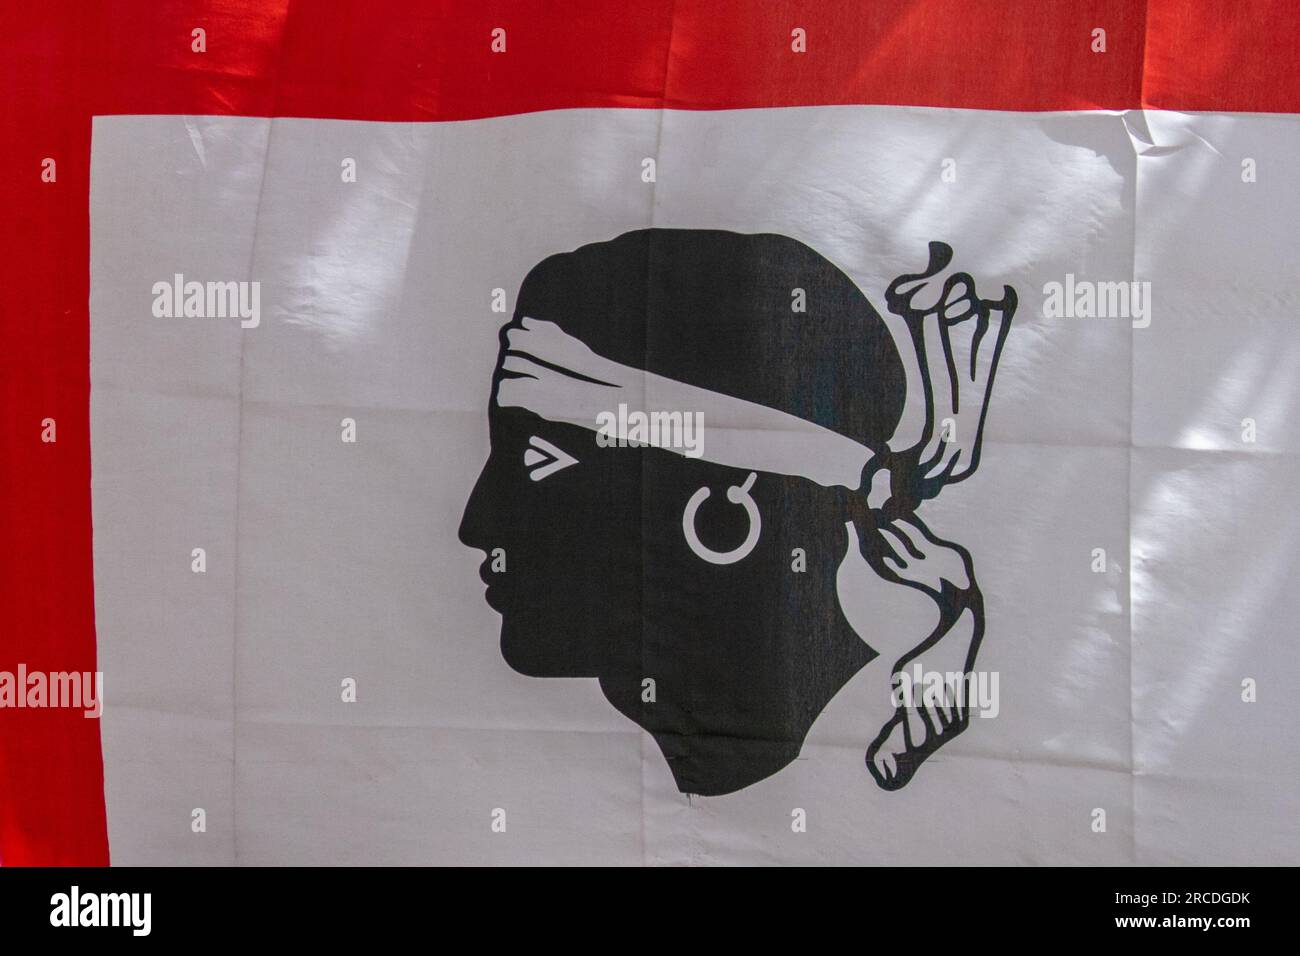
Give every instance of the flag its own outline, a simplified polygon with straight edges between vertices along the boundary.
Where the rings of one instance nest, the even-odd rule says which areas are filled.
[[[299,3],[79,4],[19,13],[6,44],[6,317],[0,599],[0,864],[1013,864],[1289,863],[1296,858],[1298,751],[1283,681],[1300,661],[1287,633],[1300,547],[1287,496],[1296,476],[1295,155],[1300,143],[1296,16],[1287,4],[1080,3],[697,3]]]

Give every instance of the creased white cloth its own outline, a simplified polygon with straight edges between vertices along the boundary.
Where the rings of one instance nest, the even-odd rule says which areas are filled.
[[[1297,117],[1155,113],[1017,113],[901,108],[829,107],[715,112],[572,110],[439,125],[163,116],[95,118],[91,186],[91,379],[96,621],[107,703],[103,726],[111,852],[116,863],[1294,863],[1300,855],[1300,750],[1287,681],[1300,671],[1297,523],[1300,274],[1294,260],[1300,197],[1288,173],[1300,148]],[[548,255],[647,226],[782,232],[840,265],[882,314],[888,282],[923,265],[928,241],[945,240],[983,288],[1016,287],[1021,303],[996,376],[979,472],[926,505],[926,522],[971,550],[988,614],[979,666],[1000,672],[1000,715],[973,723],[895,794],[874,787],[861,758],[874,730],[860,723],[851,682],[823,714],[796,763],[733,796],[689,799],[678,793],[658,749],[587,681],[526,679],[505,665],[477,571],[482,555],[459,544],[455,528],[488,449],[486,407],[503,315],[490,309],[497,288],[512,302],[526,271]],[[261,281],[262,323],[151,317],[149,287],[174,275]],[[1070,276],[1091,282],[1150,281],[1152,320],[1043,317],[1044,286]],[[658,182],[639,181],[643,156],[657,157]],[[342,159],[357,160],[357,182],[341,182]],[[190,831],[195,807],[206,809],[207,833]],[[807,833],[791,832],[793,809],[807,812]],[[1258,181],[1242,182],[1244,157],[1257,161]],[[496,808],[509,814],[506,834],[490,828]],[[356,443],[339,440],[343,419],[355,421]],[[346,678],[356,680],[357,703],[340,701]],[[205,549],[206,572],[191,571],[193,549]],[[956,182],[942,180],[943,159],[956,159]]]

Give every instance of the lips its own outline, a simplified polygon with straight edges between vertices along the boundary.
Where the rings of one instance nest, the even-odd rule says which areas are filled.
[[[494,573],[489,570],[489,561],[484,561],[479,570],[480,578],[486,586],[485,599],[489,606],[500,613],[504,613],[505,603],[502,593],[503,589],[500,575]]]

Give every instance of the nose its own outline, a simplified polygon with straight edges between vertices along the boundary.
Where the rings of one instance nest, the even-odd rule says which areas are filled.
[[[486,542],[486,520],[491,511],[485,500],[484,491],[486,468],[479,476],[466,504],[458,530],[458,538],[464,545],[481,550],[486,554],[490,549]]]

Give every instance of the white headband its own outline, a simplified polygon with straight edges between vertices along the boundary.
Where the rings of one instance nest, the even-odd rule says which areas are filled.
[[[601,431],[599,417],[611,415],[621,404],[649,415],[697,414],[707,435],[700,458],[737,469],[804,477],[820,485],[858,489],[863,470],[874,454],[864,445],[805,419],[759,404],[690,385],[608,360],[551,322],[526,317],[507,331],[507,351],[501,367],[515,377],[502,377],[495,397],[499,406],[524,408],[546,419]],[[651,439],[649,443],[681,455],[682,449]]]

